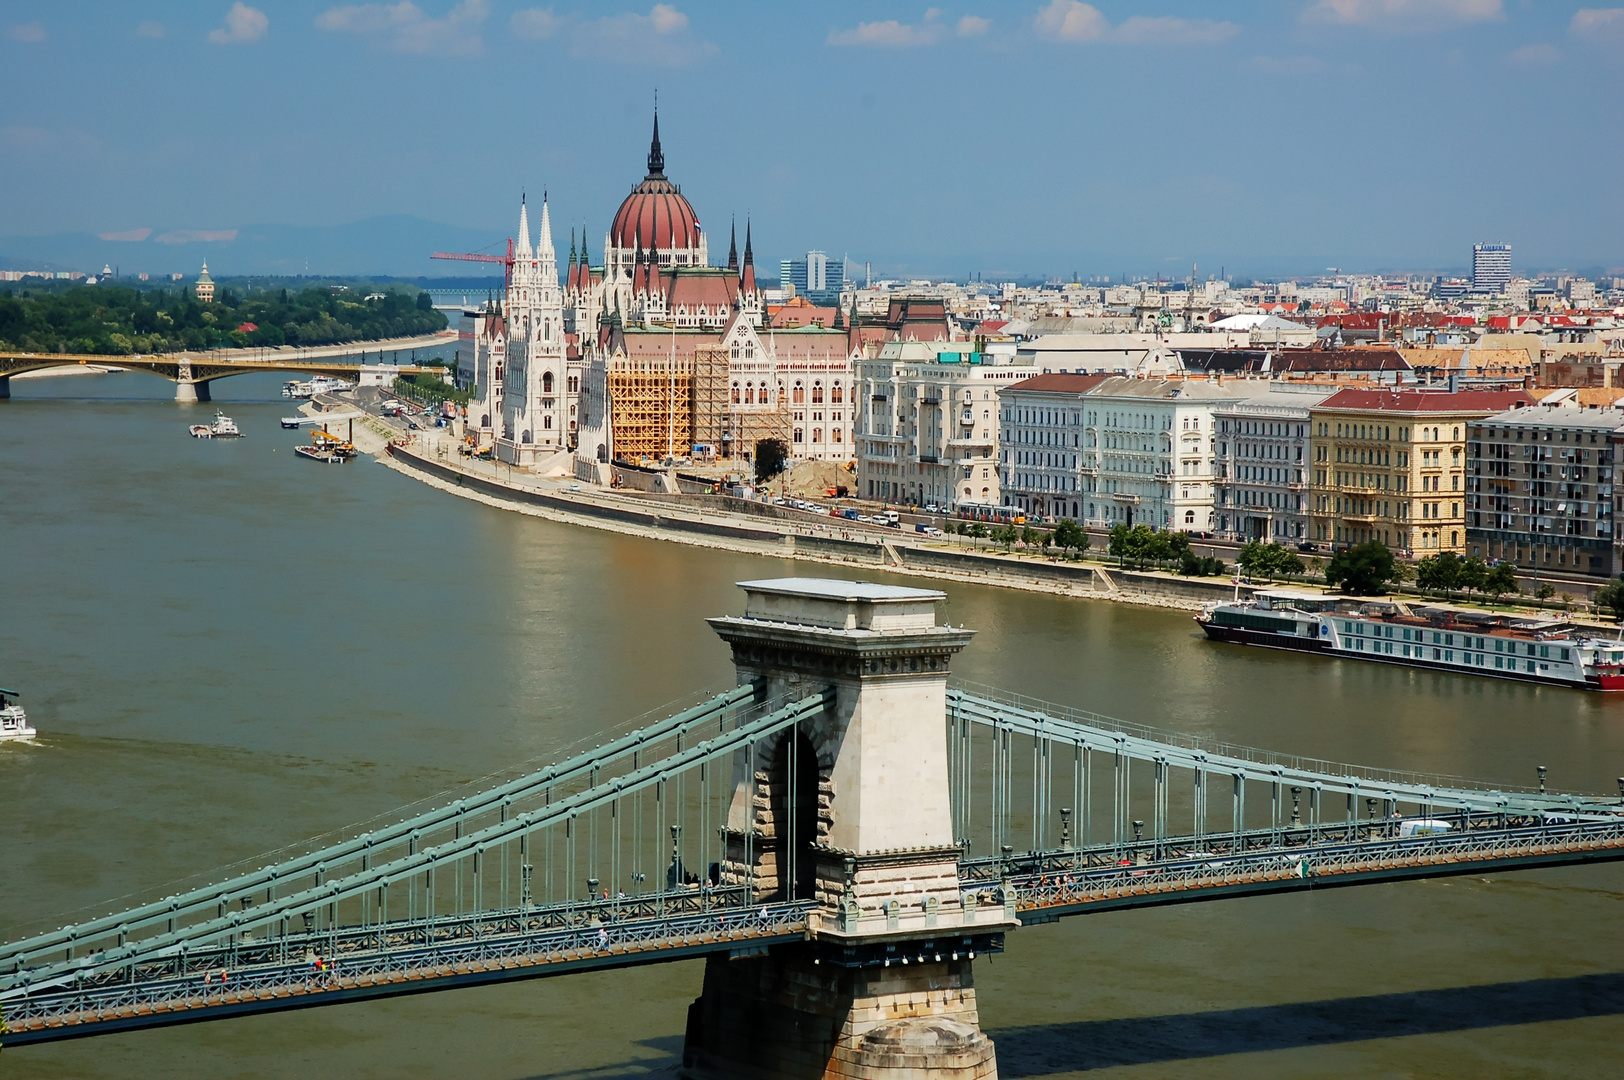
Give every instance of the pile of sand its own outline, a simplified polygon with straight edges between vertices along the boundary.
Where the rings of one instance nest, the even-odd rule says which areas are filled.
[[[827,461],[809,460],[796,463],[788,472],[774,479],[772,483],[788,494],[796,497],[817,499],[826,497],[828,490],[837,487],[846,487],[855,493],[855,474],[843,463]]]

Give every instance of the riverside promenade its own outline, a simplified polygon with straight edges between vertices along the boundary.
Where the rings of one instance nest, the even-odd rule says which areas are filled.
[[[357,448],[378,455],[378,462],[439,490],[500,509],[613,532],[737,552],[869,569],[940,581],[972,582],[1016,589],[1193,610],[1208,602],[1233,597],[1237,587],[1227,579],[1193,579],[979,549],[968,549],[889,528],[809,515],[769,504],[727,496],[628,493],[517,470],[503,464],[459,457],[452,439],[434,430],[404,433],[387,446],[370,424],[364,440],[358,425]]]

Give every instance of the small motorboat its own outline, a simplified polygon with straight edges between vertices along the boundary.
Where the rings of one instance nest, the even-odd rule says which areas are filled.
[[[18,740],[32,740],[38,732],[28,724],[24,710],[13,699],[19,696],[16,691],[0,688],[0,742]]]

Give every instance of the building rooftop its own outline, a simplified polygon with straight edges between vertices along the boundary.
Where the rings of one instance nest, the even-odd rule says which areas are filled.
[[[1059,373],[1037,375],[1000,388],[999,393],[1018,391],[1083,394],[1097,386],[1111,376],[1097,375]]]
[[[1497,413],[1537,403],[1526,391],[1468,390],[1454,392],[1416,389],[1394,390],[1374,390],[1346,388],[1338,391],[1320,403],[1318,408],[1409,413]]]

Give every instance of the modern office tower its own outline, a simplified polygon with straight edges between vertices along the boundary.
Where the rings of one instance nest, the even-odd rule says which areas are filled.
[[[1510,244],[1476,244],[1473,248],[1472,293],[1502,294],[1510,280]]]

